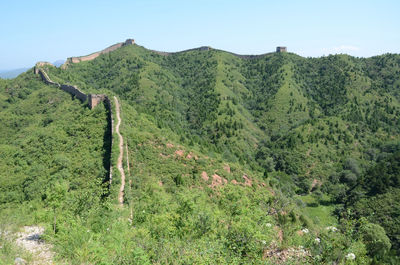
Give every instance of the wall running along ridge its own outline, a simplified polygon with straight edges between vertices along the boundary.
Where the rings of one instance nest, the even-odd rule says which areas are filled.
[[[113,144],[114,124],[113,118],[112,105],[111,101],[107,95],[103,94],[85,94],[75,86],[64,84],[59,84],[51,80],[43,68],[45,66],[50,66],[54,67],[51,63],[45,62],[38,62],[34,68],[34,73],[41,76],[42,80],[47,84],[56,86],[72,95],[77,98],[83,102],[88,102],[89,109],[92,109],[102,102],[104,102],[105,106],[108,111],[108,123],[110,134],[110,150],[107,151],[110,155],[109,159],[110,163],[109,174],[109,185],[113,184],[112,183],[112,161],[111,157]],[[68,58],[66,62],[60,68],[65,69],[69,64],[78,63],[84,61],[89,61],[94,59],[103,54],[111,52],[121,47],[128,45],[134,45],[134,39],[128,39],[124,42],[118,43],[107,48],[101,51],[93,53],[87,56],[73,57]]]
[[[128,45],[132,45],[134,44],[134,40],[132,39],[128,39],[124,42],[118,43],[111,46],[105,49],[98,52],[96,52],[86,56],[72,57],[68,58],[66,62],[63,66],[64,67],[69,64],[77,63],[85,61],[89,61],[94,59],[101,55],[101,54],[105,54],[115,50],[121,47]]]
[[[218,51],[222,51],[243,59],[252,59],[264,57],[266,55],[273,54],[273,52],[266,53],[258,55],[242,55],[230,52],[212,48],[213,47],[205,46],[201,46],[201,47],[189,49],[181,51],[175,52],[165,52],[163,51],[149,50],[156,53],[160,55],[167,56],[175,54],[179,54],[187,52],[196,51],[209,51],[213,50]]]
[[[34,69],[34,73],[41,76],[42,80],[49,85],[53,85],[58,87],[62,90],[72,95],[78,99],[82,102],[88,101],[88,105],[91,110],[99,104],[99,103],[104,102],[105,106],[108,111],[108,118],[109,124],[108,124],[110,131],[110,149],[108,151],[110,155],[112,151],[113,141],[114,126],[112,110],[112,105],[110,100],[107,95],[103,94],[86,94],[80,90],[75,86],[57,83],[52,81],[47,74],[41,67],[48,65],[49,66],[54,66],[47,62],[40,62],[35,65]],[[111,186],[112,180],[112,171],[111,154],[110,156],[110,164],[108,180]]]

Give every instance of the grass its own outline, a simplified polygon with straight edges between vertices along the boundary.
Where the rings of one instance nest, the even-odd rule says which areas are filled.
[[[318,203],[315,197],[311,195],[299,196],[297,197],[302,200],[307,206],[303,208],[303,212],[311,219],[312,219],[315,224],[323,226],[331,226],[337,224],[337,219],[333,216],[334,206],[333,204],[329,203],[329,198],[325,195],[322,197],[321,204]]]

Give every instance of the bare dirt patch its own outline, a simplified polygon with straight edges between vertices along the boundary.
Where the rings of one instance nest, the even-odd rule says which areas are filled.
[[[311,185],[311,189],[313,189],[317,186],[321,186],[322,183],[320,183],[322,182],[314,178]]]
[[[175,153],[177,156],[182,157],[184,156],[184,152],[186,151],[182,150],[176,150]]]
[[[201,175],[201,176],[204,181],[208,181],[209,179],[209,178],[206,172],[204,170]]]
[[[227,184],[227,180],[224,178],[216,174],[215,173],[212,177],[212,182],[209,186],[212,188],[214,188]]]
[[[276,242],[272,242],[268,247],[264,249],[263,254],[263,259],[269,260],[268,261],[272,264],[303,264],[308,263],[307,261],[311,256],[311,255],[308,250],[304,249],[302,246],[289,248],[285,249],[281,249],[277,246]]]
[[[43,236],[44,229],[43,227],[35,226],[25,226],[21,231],[16,234],[17,238],[16,239],[16,244],[22,248],[23,248],[32,254],[33,259],[30,264],[35,265],[42,265],[53,264],[53,260],[54,254],[51,250],[52,246],[44,242],[41,238],[42,234]]]
[[[231,170],[229,165],[227,164],[225,164],[223,168],[226,172],[231,173]]]
[[[244,186],[248,186],[251,187],[253,182],[251,182],[253,181],[246,176],[248,175],[243,175],[243,179],[245,180]]]
[[[192,152],[190,152],[186,157],[186,159],[190,159],[195,158],[193,159],[198,160],[198,156],[196,155]]]

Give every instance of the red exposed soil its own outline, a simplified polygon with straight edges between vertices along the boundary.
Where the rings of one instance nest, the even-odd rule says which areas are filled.
[[[214,188],[227,184],[227,180],[224,178],[216,174],[215,173],[212,177],[212,182],[209,186],[209,187]]]
[[[209,179],[209,178],[206,172],[204,170],[201,175],[201,176],[204,181],[208,181]]]
[[[321,186],[321,181],[318,180],[314,178],[312,183],[311,188],[312,189],[317,186]]]
[[[229,173],[231,173],[231,170],[229,165],[227,164],[225,164],[223,168],[225,168],[223,169]]]
[[[176,150],[175,153],[177,155],[180,157],[183,157],[184,155],[184,150]]]
[[[244,185],[247,186],[251,187],[252,185],[252,180],[247,177],[247,175],[243,175],[243,178],[245,181]]]

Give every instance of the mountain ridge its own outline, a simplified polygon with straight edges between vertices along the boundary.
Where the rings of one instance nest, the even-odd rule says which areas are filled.
[[[62,70],[46,63],[41,66],[56,84],[73,84],[85,94],[103,94],[117,97],[122,105],[120,133],[124,138],[125,149],[122,165],[126,173],[123,207],[114,207],[122,179],[117,170],[108,193],[100,183],[106,178],[105,147],[100,144],[107,139],[107,110],[102,104],[90,111],[87,105],[46,84],[30,70],[14,80],[1,80],[0,105],[3,141],[1,150],[1,204],[4,209],[19,203],[21,208],[35,206],[34,216],[27,214],[31,221],[53,224],[53,217],[58,217],[55,232],[47,231],[61,256],[74,263],[133,263],[139,259],[144,263],[206,263],[239,264],[255,262],[316,264],[347,263],[346,257],[352,252],[358,264],[370,264],[375,259],[383,263],[398,259],[398,229],[395,211],[386,210],[389,206],[397,207],[396,159],[400,134],[399,55],[391,54],[365,59],[342,55],[308,59],[291,53],[274,53],[249,59],[214,49],[191,50],[166,56],[135,44],[124,46],[90,60],[72,64]],[[376,174],[385,164],[388,168],[385,172],[386,184],[380,181]],[[111,157],[111,164],[119,159],[115,143]],[[367,208],[375,209],[379,205],[385,206],[374,216]],[[29,131],[29,144],[23,142],[24,130]],[[87,127],[74,120],[75,115],[91,126]],[[386,214],[390,215],[392,222],[379,219]],[[80,253],[81,248],[94,254],[89,256]],[[380,188],[376,190],[368,183],[378,183]],[[117,254],[109,249],[122,249]]]

